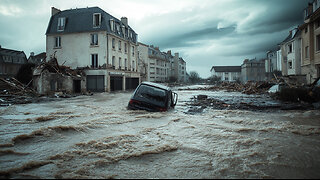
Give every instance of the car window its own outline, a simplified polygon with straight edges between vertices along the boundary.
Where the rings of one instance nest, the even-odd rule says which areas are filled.
[[[138,89],[135,96],[139,98],[141,98],[149,102],[151,102],[155,104],[160,106],[164,106],[166,102],[166,91],[162,89],[150,86],[145,85],[141,85]]]

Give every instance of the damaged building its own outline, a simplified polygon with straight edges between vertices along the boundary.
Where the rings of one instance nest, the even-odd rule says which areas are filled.
[[[57,58],[59,64],[70,67],[72,69],[81,69],[86,73],[85,81],[80,81],[80,87],[85,87],[86,91],[97,92],[107,92],[121,90],[135,89],[141,80],[138,68],[137,34],[128,24],[128,19],[124,16],[120,20],[107,13],[99,7],[94,7],[70,9],[62,11],[52,7],[52,15],[49,22],[46,34],[46,46],[47,60],[53,57]],[[52,82],[50,86],[52,89],[60,87],[60,85]]]
[[[44,95],[47,95],[59,92],[67,94],[83,93],[86,92],[86,80],[84,72],[81,70],[73,70],[68,67],[64,66],[59,66],[56,58],[52,58],[49,62],[38,65],[33,71],[33,86],[37,93]]]

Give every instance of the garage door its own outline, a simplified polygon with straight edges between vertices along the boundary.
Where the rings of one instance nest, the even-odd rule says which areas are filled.
[[[129,90],[136,89],[136,88],[139,84],[139,78],[126,78],[126,90]]]
[[[123,89],[123,77],[121,76],[111,76],[110,79],[110,90],[113,91],[118,91]]]
[[[104,87],[105,87],[104,81],[105,83],[104,75],[88,75],[87,78],[87,90],[93,92],[103,92],[105,91]]]

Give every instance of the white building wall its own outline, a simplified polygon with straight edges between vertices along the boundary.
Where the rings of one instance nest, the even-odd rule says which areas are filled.
[[[282,65],[281,61],[282,57],[281,53],[281,49],[277,51],[277,66],[276,70],[281,71],[282,71]]]
[[[90,45],[91,41],[91,33],[79,33],[55,35],[47,35],[46,46],[47,60],[49,60],[51,56],[55,55],[60,65],[65,65],[70,67],[74,69],[78,67],[82,67],[91,66],[91,54],[98,54],[98,65],[101,66],[107,62],[106,52],[107,46],[106,39],[106,35],[105,31],[98,32],[98,46],[94,46]],[[61,48],[55,48],[55,37],[61,36]]]
[[[295,43],[291,42],[286,45],[287,46],[290,44],[292,44],[292,53],[289,53],[287,52],[288,55],[287,56],[287,61],[288,75],[294,75],[296,74],[295,67]],[[290,49],[287,47],[287,51]],[[290,67],[290,65],[291,63],[292,64],[291,66],[293,67]]]

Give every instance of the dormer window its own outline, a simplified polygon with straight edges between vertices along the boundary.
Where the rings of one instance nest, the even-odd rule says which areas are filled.
[[[65,17],[62,17],[58,18],[58,25],[57,30],[60,31],[64,31],[65,25]]]
[[[124,36],[125,34],[125,27],[126,26],[122,25],[122,32]]]
[[[117,33],[120,34],[120,25],[117,24],[116,29],[117,27]]]
[[[97,28],[100,27],[101,23],[101,14],[99,13],[94,13],[93,16],[93,27]]]
[[[115,30],[114,25],[114,20],[112,19],[110,19],[110,27],[112,32],[116,31]]]

